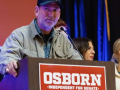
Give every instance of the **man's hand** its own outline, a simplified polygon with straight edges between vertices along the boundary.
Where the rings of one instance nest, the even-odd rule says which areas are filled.
[[[18,67],[17,62],[18,61],[14,60],[10,62],[9,62],[6,67],[6,72],[14,76],[15,78],[17,75],[17,73],[15,69],[19,68]]]

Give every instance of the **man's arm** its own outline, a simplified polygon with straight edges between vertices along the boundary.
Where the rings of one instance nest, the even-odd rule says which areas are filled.
[[[11,74],[11,75],[16,76],[17,75],[15,70],[17,67],[17,61],[22,59],[22,54],[21,56],[20,52],[22,48],[22,39],[21,35],[15,32],[13,32],[6,40],[1,50],[0,55],[0,73],[4,75],[6,72]],[[8,68],[7,71],[6,70],[6,68]]]

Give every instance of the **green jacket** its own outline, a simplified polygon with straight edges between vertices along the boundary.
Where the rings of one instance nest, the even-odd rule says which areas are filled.
[[[26,56],[33,57],[41,58],[45,58],[44,49],[43,50],[44,42],[42,38],[38,33],[34,24],[34,20],[33,20],[30,25],[24,26],[17,29],[12,32],[11,34],[6,40],[1,50],[0,55],[0,73],[5,74],[5,70],[6,66],[10,61],[15,60],[20,60],[26,57]],[[72,45],[68,39],[68,38],[63,35],[64,34],[59,33],[59,31],[55,30],[54,29],[55,35],[53,38],[52,44],[50,52],[49,58],[53,58],[66,59],[77,59],[82,60],[82,59],[78,53],[78,52],[74,50]]]

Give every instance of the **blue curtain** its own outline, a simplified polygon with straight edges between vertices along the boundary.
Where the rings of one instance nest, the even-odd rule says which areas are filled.
[[[97,30],[98,34],[98,38],[97,36],[98,40],[98,60],[101,61],[109,61],[111,57],[110,43],[108,39],[107,28],[107,24],[106,11],[105,2],[101,1],[103,0],[98,0],[98,29]]]
[[[75,34],[74,32],[75,36],[74,34],[75,38],[79,37],[79,33],[81,37],[86,37],[86,31],[85,18],[84,7],[83,0],[79,0],[81,1],[77,2],[77,0],[74,0],[74,14],[75,22],[74,20],[75,23],[74,24],[75,28],[74,26],[75,30]],[[79,4],[77,4],[78,2]],[[79,12],[78,13],[78,11],[79,11]],[[78,23],[79,22],[81,23]]]
[[[109,61],[111,56],[110,51],[111,53],[110,49],[110,45],[108,40],[107,29],[107,24],[106,20],[107,22],[106,16],[106,12],[105,1],[103,0],[98,0],[98,7],[97,12],[98,10],[97,18],[98,16],[96,24],[97,23],[98,23],[97,26],[98,24],[97,29],[97,34],[98,38],[97,36],[98,54],[98,60],[101,61]],[[78,36],[83,37],[87,37],[85,18],[84,5],[84,4],[83,0],[80,0],[79,3],[79,5],[77,1],[78,0],[74,0],[74,10],[75,26],[75,31],[74,35],[75,33],[75,38],[80,37]],[[79,34],[80,32],[80,36]]]
[[[61,14],[65,14],[62,16],[69,26],[70,28],[69,34],[72,38],[83,37],[87,37],[93,40],[93,44],[95,49],[95,59],[101,61],[109,61],[111,57],[111,51],[110,42],[108,41],[107,28],[106,10],[105,4],[105,0],[63,0],[65,5],[64,13]]]

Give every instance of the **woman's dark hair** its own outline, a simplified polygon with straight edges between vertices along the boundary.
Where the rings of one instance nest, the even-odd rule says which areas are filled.
[[[88,44],[89,41],[92,42],[92,40],[88,38],[84,37],[80,37],[78,38],[74,38],[73,41],[81,54],[83,55],[89,48],[89,42]]]

